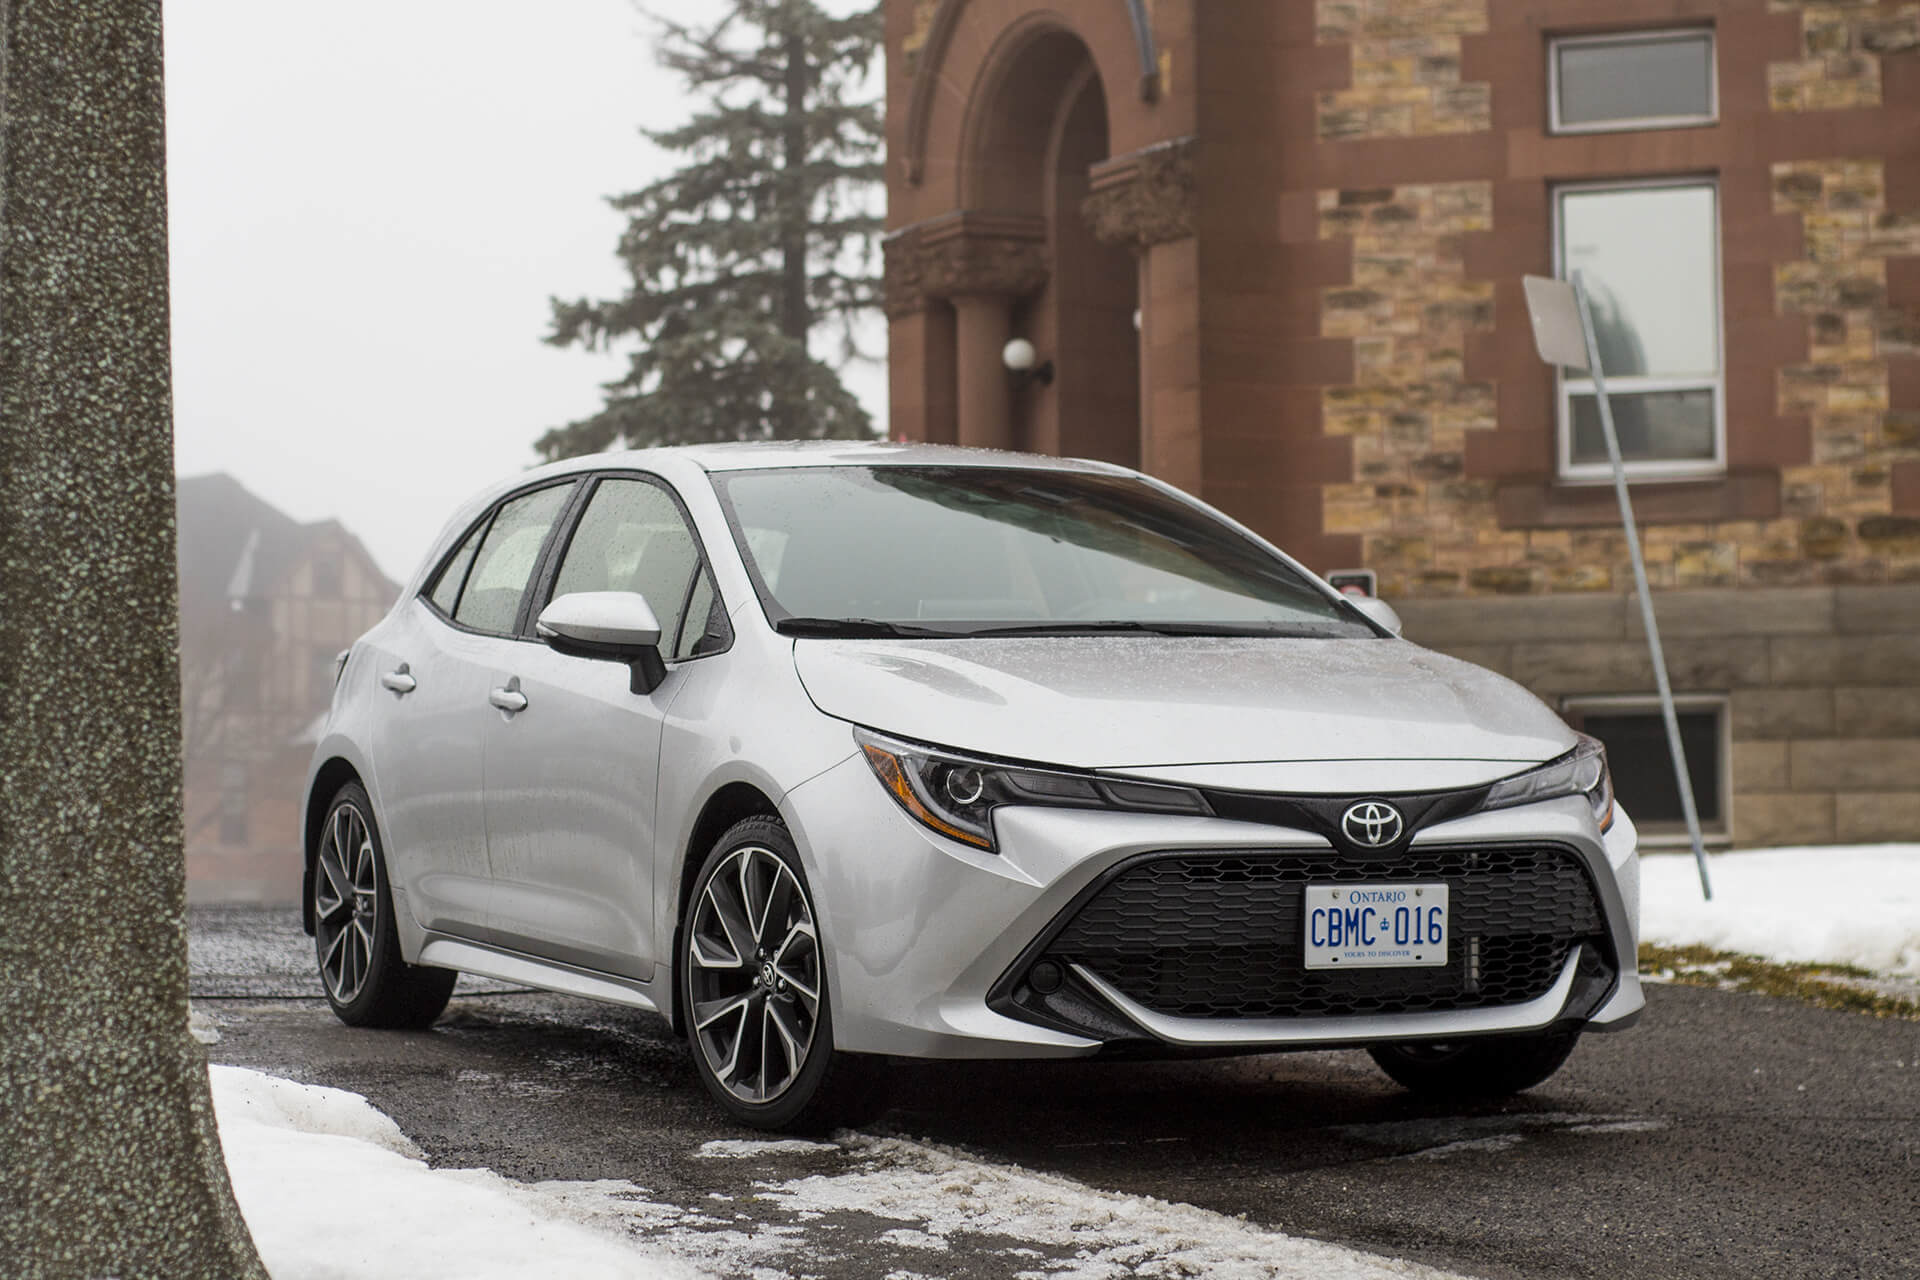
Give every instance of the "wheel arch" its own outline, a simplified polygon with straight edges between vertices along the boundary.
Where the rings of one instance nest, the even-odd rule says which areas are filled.
[[[678,976],[678,967],[686,909],[699,873],[699,865],[723,833],[744,818],[759,816],[781,819],[777,803],[762,789],[751,782],[733,781],[720,786],[705,802],[676,864],[675,909],[669,964],[670,1021],[675,1035],[684,1035],[685,1027]]]
[[[365,782],[353,764],[343,757],[335,756],[323,762],[315,772],[309,787],[304,807],[303,852],[302,922],[304,930],[311,936],[315,930],[313,915],[313,876],[318,849],[329,803],[338,790],[349,783],[358,783],[364,787]]]

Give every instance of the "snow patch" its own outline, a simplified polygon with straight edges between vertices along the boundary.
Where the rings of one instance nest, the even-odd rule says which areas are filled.
[[[579,1280],[699,1280],[705,1273],[678,1260],[654,1254],[556,1215],[559,1204],[485,1170],[430,1170],[395,1123],[356,1094],[292,1082],[237,1068],[211,1067],[215,1112],[236,1198],[264,1263],[274,1280],[344,1280],[349,1277],[461,1277],[465,1280],[512,1280],[531,1275],[562,1275]]]
[[[221,1042],[222,1036],[214,1019],[198,1008],[190,1006],[189,1017],[189,1031],[191,1036],[202,1045],[212,1045]]]
[[[799,1139],[778,1140],[717,1140],[704,1143],[694,1154],[699,1158],[745,1158],[840,1150],[836,1145]]]
[[[1715,855],[1708,859],[1714,899],[1703,900],[1691,856],[1647,856],[1640,861],[1643,940],[1667,946],[1699,945],[1789,964],[1847,964],[1878,973],[1920,978],[1920,843],[1776,849]]]

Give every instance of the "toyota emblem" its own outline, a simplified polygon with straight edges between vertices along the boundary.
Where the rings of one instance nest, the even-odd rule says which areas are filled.
[[[1341,822],[1343,832],[1353,844],[1367,848],[1384,848],[1396,843],[1402,835],[1404,821],[1399,811],[1390,804],[1374,801],[1364,801],[1352,805],[1344,813]]]

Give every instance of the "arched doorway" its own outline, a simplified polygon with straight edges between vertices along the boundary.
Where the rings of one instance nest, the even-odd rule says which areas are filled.
[[[1013,447],[1051,454],[1091,457],[1137,467],[1140,461],[1140,400],[1137,261],[1128,248],[1100,243],[1081,212],[1090,189],[1089,169],[1109,156],[1108,104],[1100,77],[1086,45],[1071,32],[1042,22],[1008,32],[975,93],[961,182],[962,204],[971,209],[1028,220],[1044,231],[1049,271],[1038,292],[1011,301],[1005,337],[1026,336],[1053,367],[1053,381],[1027,380],[1009,399]],[[961,360],[980,360],[985,342],[962,343]],[[984,376],[980,370],[960,369],[960,378]]]

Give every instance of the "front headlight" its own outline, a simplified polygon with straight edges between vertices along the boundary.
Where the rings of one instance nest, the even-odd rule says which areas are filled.
[[[977,848],[995,851],[991,812],[1002,805],[1028,805],[1194,815],[1211,814],[1211,808],[1198,792],[1184,787],[1098,777],[1087,774],[1026,767],[963,755],[855,728],[855,736],[877,778],[899,805],[921,824],[945,836]]]
[[[1604,746],[1596,739],[1583,734],[1572,751],[1530,771],[1493,783],[1482,809],[1497,809],[1570,795],[1583,795],[1587,800],[1599,829],[1604,833],[1613,824],[1614,800]]]

